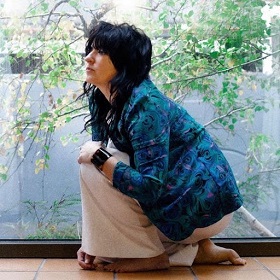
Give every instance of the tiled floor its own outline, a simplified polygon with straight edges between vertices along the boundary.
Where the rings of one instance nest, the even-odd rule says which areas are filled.
[[[80,269],[75,259],[0,259],[0,280],[87,280],[91,279],[102,280],[125,280],[129,279],[136,280],[197,280],[208,280],[212,279],[219,280],[273,280],[280,279],[280,257],[259,257],[255,258],[247,258],[247,266],[233,266],[225,264],[219,265],[195,265],[191,268],[187,267],[174,267],[164,271],[148,272],[144,273],[122,273],[116,274],[107,272],[85,271]]]

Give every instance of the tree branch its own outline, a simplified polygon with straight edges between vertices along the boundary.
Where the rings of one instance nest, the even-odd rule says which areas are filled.
[[[172,84],[182,82],[192,82],[198,79],[200,79],[213,76],[220,74],[226,73],[238,68],[245,66],[249,64],[257,62],[265,59],[269,57],[277,54],[280,53],[280,49],[276,51],[271,53],[263,57],[244,63],[234,66],[230,68],[225,69],[210,73],[205,74],[200,76],[194,77],[189,78],[180,80],[173,80],[175,81],[164,83],[167,84]],[[162,60],[162,61],[156,63],[157,65],[162,63],[165,62],[166,62],[166,60]],[[170,55],[169,60],[171,57]],[[153,65],[152,66],[153,68]]]
[[[160,64],[168,61],[179,53],[175,52],[175,53],[168,57],[164,58],[164,59],[157,62],[152,65],[151,68],[153,68]]]
[[[280,167],[278,168],[268,169],[259,171],[259,173],[268,173],[280,171]]]
[[[258,232],[260,236],[267,237],[277,237],[273,233],[257,220],[245,207],[241,206],[237,211],[242,214],[242,215],[247,223],[249,224],[251,228]]]
[[[45,29],[49,22],[51,17],[56,9],[62,4],[64,3],[68,3],[70,1],[68,0],[62,0],[56,4],[49,13],[49,15],[46,22],[45,26],[43,30]]]
[[[251,106],[247,106],[240,108],[234,109],[221,116],[219,116],[215,118],[208,122],[209,123],[204,124],[204,127],[206,127],[215,122],[219,120],[232,115],[240,111],[243,111],[254,108],[254,105],[249,105]]]
[[[99,20],[107,13],[114,8],[115,8],[115,5],[113,1],[112,0],[107,3],[102,5],[100,9],[98,9],[98,13],[97,11],[93,16],[93,19],[91,21],[89,25],[88,31],[95,25],[96,25]],[[88,32],[86,35],[85,33],[85,37],[87,37],[89,36]]]

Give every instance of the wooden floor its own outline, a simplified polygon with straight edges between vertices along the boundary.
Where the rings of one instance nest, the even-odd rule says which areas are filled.
[[[168,270],[163,271],[139,273],[118,273],[118,274],[106,272],[86,271],[80,269],[75,259],[0,259],[0,280],[86,280],[90,279],[103,280],[124,280],[129,279],[138,280],[166,280],[207,280],[211,279],[220,280],[271,280],[280,279],[280,256],[278,257],[267,257],[247,258],[247,266],[232,266],[227,264],[215,265],[195,265],[192,267],[173,267]]]

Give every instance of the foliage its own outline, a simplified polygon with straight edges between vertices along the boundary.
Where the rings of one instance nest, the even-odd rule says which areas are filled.
[[[240,187],[246,191],[246,205],[252,209],[257,210],[259,205],[263,202],[276,200],[277,193],[279,182],[279,167],[280,159],[279,155],[280,147],[275,141],[268,136],[263,134],[256,134],[251,137],[249,147],[247,155],[247,164],[248,162],[247,170],[250,175],[248,179],[240,184]]]
[[[280,6],[280,0],[266,2],[261,0],[229,0],[201,1],[173,0],[131,1],[123,6],[121,1],[103,1],[86,3],[78,0],[62,0],[58,1],[34,0],[27,3],[26,8],[14,15],[7,12],[7,7],[2,5],[0,39],[1,43],[0,52],[8,55],[1,58],[2,73],[0,83],[2,102],[0,120],[0,152],[3,158],[0,163],[0,180],[4,183],[11,177],[17,168],[13,164],[16,157],[21,165],[32,148],[37,150],[35,172],[38,173],[48,167],[54,133],[71,123],[74,118],[87,115],[87,105],[76,99],[81,91],[83,79],[83,58],[84,44],[91,25],[101,19],[113,21],[126,21],[135,24],[146,31],[153,41],[153,64],[151,74],[166,95],[180,102],[193,95],[200,97],[203,102],[209,104],[213,110],[213,117],[205,126],[234,134],[237,126],[242,125],[245,131],[251,133],[251,141],[247,152],[248,168],[240,184],[248,202],[251,195],[259,198],[265,193],[264,199],[269,195],[263,186],[269,184],[274,188],[273,177],[279,176],[279,147],[268,136],[255,134],[253,126],[256,115],[260,112],[266,112],[274,106],[280,106],[272,103],[280,96],[268,96],[264,93],[272,87],[279,86],[279,45],[270,50],[268,46],[271,38],[279,35],[279,18],[275,15],[270,24],[265,21],[262,13],[264,9],[273,11],[274,6]],[[263,58],[272,57],[274,73],[264,77],[258,72],[262,69]],[[79,140],[79,135],[72,133],[61,137],[63,144]],[[17,74],[9,75],[5,72],[4,66],[9,64]],[[128,9],[135,1],[137,9]],[[38,207],[28,201],[29,207]],[[265,156],[268,149],[272,157]],[[34,93],[34,87],[41,89]]]
[[[47,239],[76,239],[80,238],[79,227],[79,223],[81,219],[79,211],[75,210],[74,206],[80,205],[80,199],[79,195],[67,195],[63,194],[61,198],[57,200],[54,200],[51,205],[48,201],[36,201],[28,200],[23,202],[24,205],[27,212],[27,218],[29,214],[34,220],[36,224],[35,228],[34,233],[29,233],[27,238],[32,239],[38,239],[42,238]],[[71,226],[71,220],[75,219],[72,222]]]
[[[56,226],[51,226],[44,228],[40,228],[35,231],[35,233],[27,235],[26,239],[73,239],[81,239],[81,235],[79,234],[79,230],[80,226],[78,223],[76,224],[69,225],[69,221],[68,223],[66,223],[61,227],[57,228]]]

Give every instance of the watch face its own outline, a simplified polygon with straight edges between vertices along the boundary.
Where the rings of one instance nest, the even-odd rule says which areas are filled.
[[[91,161],[94,165],[100,169],[102,166],[112,155],[104,149],[103,148],[99,148],[93,155]]]

